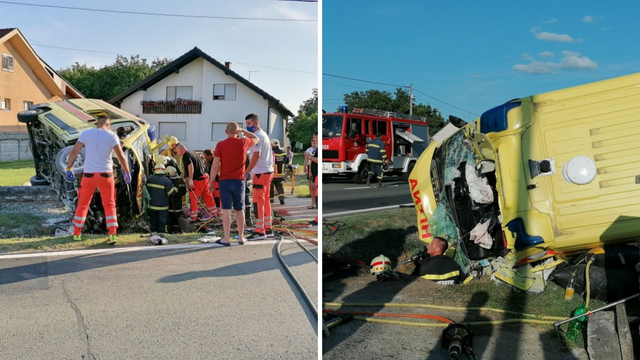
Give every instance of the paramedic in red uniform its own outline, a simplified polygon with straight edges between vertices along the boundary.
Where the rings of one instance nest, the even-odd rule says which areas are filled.
[[[181,156],[184,168],[184,172],[185,182],[189,193],[190,207],[191,212],[190,217],[192,221],[196,221],[198,213],[198,200],[202,194],[206,204],[208,213],[215,217],[219,216],[217,207],[213,198],[212,194],[209,189],[209,175],[205,170],[205,165],[201,158],[195,152],[188,150],[184,144],[178,144],[175,148],[177,155]]]
[[[84,172],[81,182],[77,207],[73,221],[74,227],[73,239],[79,241],[81,236],[89,206],[96,188],[99,189],[106,218],[106,225],[108,229],[108,236],[107,243],[112,245],[117,242],[116,235],[118,228],[115,198],[115,190],[113,168],[112,151],[114,152],[124,172],[124,180],[127,185],[131,183],[130,170],[118,137],[110,128],[110,118],[106,115],[100,115],[97,119],[95,128],[82,132],[71,152],[68,159],[65,177],[67,181],[73,182],[75,178],[72,168],[74,162],[81,149],[85,148]]]
[[[269,237],[273,237],[272,226],[272,213],[269,194],[271,182],[273,178],[274,166],[273,168],[274,160],[269,137],[265,131],[260,128],[259,120],[257,114],[250,114],[245,117],[247,130],[254,133],[258,137],[259,142],[251,148],[251,160],[247,170],[253,175],[252,179],[253,189],[253,201],[256,214],[256,226],[254,232],[246,239],[251,240],[260,240]]]

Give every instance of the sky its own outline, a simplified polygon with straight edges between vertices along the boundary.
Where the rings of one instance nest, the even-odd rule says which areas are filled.
[[[318,3],[302,1],[252,0],[138,0],[134,1],[112,0],[73,1],[67,0],[17,0],[13,1],[0,1],[0,28],[18,28],[40,57],[56,70],[67,68],[77,62],[98,68],[113,63],[118,53],[127,56],[139,54],[149,62],[158,57],[176,59],[196,46],[220,62],[231,61],[233,70],[278,99],[296,115],[302,102],[312,96],[312,88],[318,88]],[[36,4],[118,11],[243,18],[301,19],[313,21],[288,21],[174,17],[102,12],[18,5],[9,3]]]
[[[322,108],[333,113],[343,102],[344,93],[374,89],[395,93],[396,86],[414,86],[415,103],[427,104],[439,110],[446,120],[452,114],[468,121],[476,119],[485,111],[512,99],[640,72],[640,21],[640,1],[624,0],[611,3],[591,0],[575,1],[539,0],[534,2],[492,1],[448,1],[410,0],[393,2],[376,0],[322,0]],[[375,84],[351,79],[364,80],[388,85]]]

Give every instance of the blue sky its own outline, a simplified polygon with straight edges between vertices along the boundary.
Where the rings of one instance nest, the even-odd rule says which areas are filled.
[[[640,2],[627,0],[608,3],[600,1],[553,1],[541,0],[534,2],[493,1],[436,1],[322,0],[323,28],[322,73],[389,84],[406,85],[413,84],[416,103],[429,104],[439,110],[446,119],[450,114],[472,121],[485,111],[512,99],[638,72],[640,68],[640,48],[637,44],[640,37]],[[322,79],[322,107],[332,113],[341,104],[345,93],[375,89],[395,92],[395,87],[355,81],[324,75]]]
[[[232,69],[280,100],[295,114],[302,102],[312,96],[312,89],[318,87],[318,21],[262,21],[166,17],[96,12],[15,5],[0,2],[0,28],[18,28],[41,57],[55,69],[67,68],[76,62],[98,68],[114,62],[116,54],[131,55],[139,54],[150,60],[159,57],[177,58],[196,46],[221,62],[232,61]],[[103,0],[85,1],[58,0],[52,1],[35,0],[31,1],[17,0],[13,2],[138,12],[256,18],[299,19],[318,19],[318,4],[295,1],[255,0],[184,0],[179,2],[166,0],[107,1]],[[85,50],[75,51],[54,48],[50,46]]]

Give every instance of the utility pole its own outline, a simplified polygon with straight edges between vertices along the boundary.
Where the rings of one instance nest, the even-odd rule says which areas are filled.
[[[412,110],[413,94],[413,88],[411,83],[410,85],[410,107],[409,114],[412,115]]]

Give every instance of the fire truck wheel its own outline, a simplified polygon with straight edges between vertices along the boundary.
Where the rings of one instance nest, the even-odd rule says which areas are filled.
[[[401,176],[401,180],[403,181],[407,181],[409,180],[409,176],[413,169],[415,165],[415,162],[411,161],[413,162],[409,163],[408,170],[406,173],[402,173]]]
[[[357,173],[355,173],[352,179],[356,184],[363,184],[366,182],[367,178],[369,175],[369,164],[367,163],[363,163],[365,164],[362,164]]]

